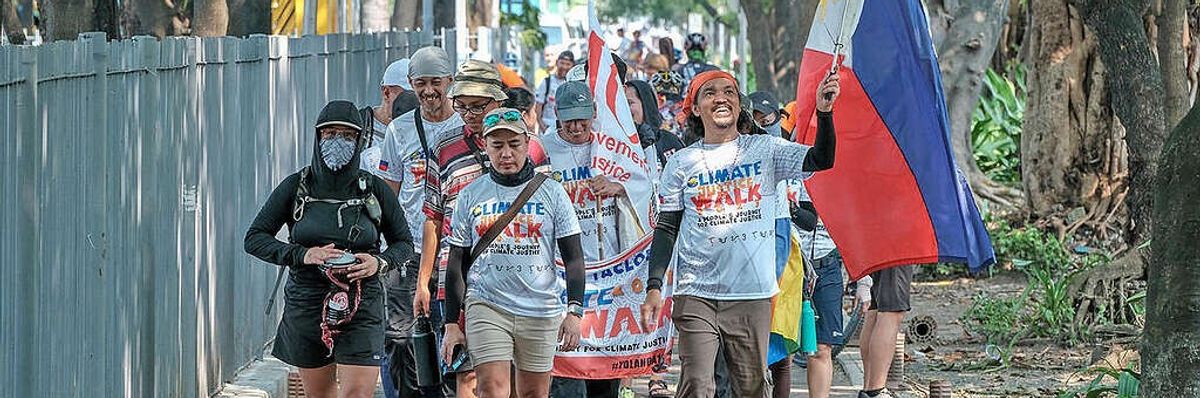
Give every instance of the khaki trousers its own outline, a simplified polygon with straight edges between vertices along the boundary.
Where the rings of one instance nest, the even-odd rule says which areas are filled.
[[[719,346],[723,350],[730,376],[733,396],[741,398],[759,398],[768,396],[770,389],[767,379],[767,356],[772,314],[770,299],[727,301],[713,300],[691,296],[675,296],[672,311],[672,319],[679,334],[678,350],[681,363],[681,376],[676,397],[712,397],[717,392],[714,377],[714,365]]]

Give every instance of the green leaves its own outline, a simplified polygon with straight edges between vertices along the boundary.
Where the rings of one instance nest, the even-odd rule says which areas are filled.
[[[1140,393],[1140,381],[1141,375],[1133,370],[1133,364],[1128,368],[1119,370],[1103,367],[1091,368],[1089,372],[1098,374],[1090,383],[1073,390],[1066,391],[1060,394],[1058,398],[1069,398],[1080,397],[1091,398],[1110,397],[1115,394],[1116,398],[1138,398]],[[1117,380],[1115,385],[1107,382],[1109,378]]]
[[[984,86],[979,105],[973,113],[971,136],[975,158],[982,171],[995,181],[1014,186],[1020,184],[1020,159],[1019,146],[1026,102],[1025,77],[1024,67],[1020,64],[1012,64],[1005,75],[1001,75],[994,70],[988,68],[983,79]]]
[[[524,47],[540,52],[547,45],[547,36],[541,29],[539,20],[540,18],[540,9],[534,6],[530,0],[523,0],[520,5],[521,13],[502,12],[499,23],[503,26],[517,26],[521,28],[518,35]]]

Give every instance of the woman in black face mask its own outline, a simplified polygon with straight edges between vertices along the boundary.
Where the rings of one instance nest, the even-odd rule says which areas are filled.
[[[327,104],[317,120],[312,164],[288,177],[276,187],[256,217],[245,238],[245,251],[264,261],[286,267],[289,273],[282,321],[279,325],[272,355],[298,368],[308,397],[369,397],[373,395],[383,349],[385,303],[379,275],[394,267],[410,273],[414,255],[412,238],[397,198],[381,179],[359,169],[360,155],[368,139],[361,134],[363,122],[353,104],[347,101],[334,101]],[[275,236],[285,224],[290,235],[287,242],[278,241]],[[386,238],[387,251],[379,250]]]
[[[656,93],[650,83],[640,80],[626,82],[626,95],[638,133],[641,145],[646,148],[654,144],[660,167],[665,167],[668,157],[684,147],[683,143],[678,137],[662,128],[663,124],[662,117],[658,110],[659,106]]]

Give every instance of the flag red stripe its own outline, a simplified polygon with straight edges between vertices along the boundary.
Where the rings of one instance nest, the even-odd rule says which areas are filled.
[[[837,244],[852,278],[857,278],[875,271],[897,265],[930,263],[937,262],[939,254],[937,240],[922,193],[903,154],[852,69],[841,68],[841,93],[835,105],[835,125],[838,142],[834,169],[815,174],[806,184],[820,215],[825,219],[830,235]],[[797,115],[811,115],[806,121],[797,123],[797,138],[811,145],[816,133],[815,100],[817,86],[824,77],[833,58],[831,54],[806,49],[797,92]]]

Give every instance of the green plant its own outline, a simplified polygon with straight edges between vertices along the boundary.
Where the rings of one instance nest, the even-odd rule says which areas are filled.
[[[990,344],[1001,345],[1007,345],[1020,335],[1019,325],[1024,314],[1025,303],[1027,298],[1023,296],[1004,298],[988,296],[981,293],[974,298],[971,306],[960,318],[966,328],[973,333],[983,335]]]
[[[1025,76],[1024,66],[1015,62],[1008,69],[1004,76],[991,69],[987,70],[983,80],[985,89],[981,95],[980,101],[972,116],[971,138],[974,155],[981,170],[993,180],[1012,185],[1020,184],[1020,166],[1019,145],[1026,101]]]
[[[1046,337],[1064,340],[1076,340],[1082,332],[1074,326],[1075,306],[1068,288],[1076,275],[1102,261],[1102,256],[1076,257],[1067,252],[1057,237],[1033,227],[1014,227],[1005,220],[988,215],[984,219],[990,231],[999,263],[1008,265],[1026,275],[1027,285],[1019,297],[998,298],[981,295],[975,297],[973,305],[963,316],[964,325],[972,331],[985,336],[989,343],[997,346],[1001,354],[1001,361],[1005,363],[1013,345],[1021,339],[1032,337]]]
[[[1096,377],[1089,383],[1078,388],[1060,393],[1058,398],[1072,398],[1076,397],[1095,398],[1114,395],[1118,398],[1135,398],[1139,396],[1141,375],[1133,370],[1132,365],[1128,368],[1119,370],[1100,367],[1091,369],[1090,372],[1097,373]],[[1106,381],[1110,378],[1115,380],[1116,384]]]
[[[532,4],[531,0],[524,0],[517,4],[513,4],[512,9],[501,13],[500,22],[502,26],[515,26],[520,28],[518,35],[524,47],[540,52],[547,45],[547,35],[541,30],[540,23],[540,9]]]

